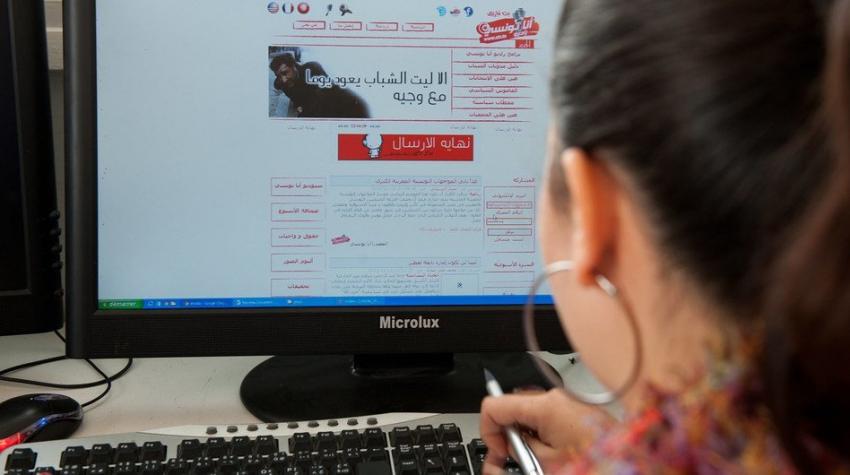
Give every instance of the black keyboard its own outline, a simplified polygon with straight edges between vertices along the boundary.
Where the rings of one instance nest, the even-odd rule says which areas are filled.
[[[386,414],[378,416],[337,420],[219,426],[186,426],[135,433],[17,445],[0,454],[0,463],[6,475],[392,475],[448,474],[453,475],[479,474],[487,449],[478,437],[478,414],[435,415],[423,414]],[[522,473],[514,461],[506,460],[506,473]]]

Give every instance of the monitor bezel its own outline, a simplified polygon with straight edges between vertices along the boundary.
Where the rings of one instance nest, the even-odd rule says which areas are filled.
[[[96,33],[95,0],[64,2],[66,141],[67,271],[68,355],[74,357],[129,357],[277,355],[298,354],[384,354],[497,352],[525,350],[522,328],[522,306],[465,306],[229,309],[130,311],[100,310],[97,304],[98,265],[97,242],[97,138]],[[565,351],[570,349],[552,305],[544,305],[537,310],[540,345],[543,349]],[[439,329],[379,329],[379,316],[441,318]]]
[[[7,53],[9,62],[2,65],[10,69],[2,72],[9,81],[8,89],[3,92],[11,107],[0,114],[4,121],[8,120],[9,133],[14,137],[8,145],[2,138],[2,151],[5,155],[0,160],[13,162],[16,166],[12,175],[0,180],[0,186],[16,186],[18,206],[13,205],[11,211],[17,218],[8,223],[21,239],[1,243],[13,253],[19,253],[21,267],[0,269],[16,276],[15,282],[4,288],[0,287],[0,335],[10,335],[38,333],[59,329],[63,325],[61,268],[62,262],[60,239],[61,225],[58,206],[54,162],[53,128],[51,118],[50,84],[45,27],[45,7],[43,2],[7,0],[0,6],[4,11],[0,33],[3,38],[4,57]]]

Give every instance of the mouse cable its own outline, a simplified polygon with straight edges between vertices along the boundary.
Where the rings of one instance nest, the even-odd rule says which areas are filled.
[[[125,366],[119,371],[110,377],[102,370],[90,359],[84,359],[103,379],[88,383],[68,384],[39,381],[6,376],[7,374],[25,369],[65,360],[70,358],[63,356],[52,357],[22,364],[5,369],[0,370],[0,381],[52,388],[59,389],[81,389],[90,388],[106,384],[106,388],[100,395],[89,401],[80,405],[86,407],[102,399],[111,389],[112,382],[124,376],[129,370],[133,363],[133,359],[129,358]],[[64,342],[67,341],[59,331],[54,331],[57,337]]]

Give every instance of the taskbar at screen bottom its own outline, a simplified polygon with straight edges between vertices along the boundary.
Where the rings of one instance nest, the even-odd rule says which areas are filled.
[[[524,305],[529,297],[520,295],[491,295],[489,296],[428,296],[360,297],[297,297],[239,298],[182,298],[160,299],[100,299],[97,307],[101,310],[159,310],[182,309],[286,308],[323,307],[362,307],[447,306],[501,306]],[[548,305],[553,303],[551,295],[537,295],[535,299],[535,305]]]

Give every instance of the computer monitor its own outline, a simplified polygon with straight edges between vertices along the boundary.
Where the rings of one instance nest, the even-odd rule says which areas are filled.
[[[523,352],[521,310],[541,261],[535,227],[548,124],[548,81],[559,2],[470,1],[467,7],[432,1],[366,0],[342,2],[302,2],[206,0],[66,1],[66,66],[68,99],[69,354],[73,357],[282,355],[257,368],[243,383],[242,396],[250,410],[264,419],[282,419],[297,409],[300,415],[326,416],[331,408],[350,415],[381,409],[431,410],[478,409],[476,397],[455,405],[452,387],[484,394],[479,364],[523,366],[494,372],[519,384],[533,371],[522,358],[493,356],[458,357],[460,353]],[[547,294],[538,296],[541,343],[552,350],[568,348]],[[328,394],[336,400],[334,409],[320,399]],[[364,409],[364,398],[380,402]],[[350,401],[353,407],[339,408],[339,401]]]
[[[0,335],[45,332],[62,327],[61,262],[59,242],[60,228],[56,197],[44,12],[43,2],[24,0],[0,0]]]

